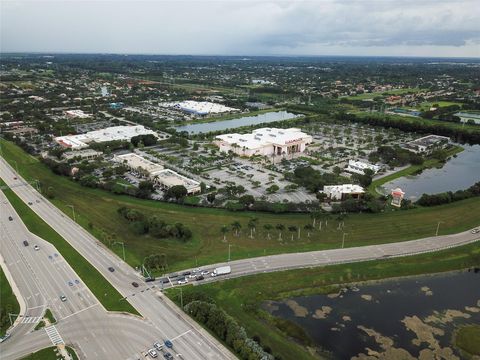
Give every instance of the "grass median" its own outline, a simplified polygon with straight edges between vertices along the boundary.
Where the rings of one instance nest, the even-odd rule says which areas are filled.
[[[29,355],[25,357],[21,358],[21,360],[57,360],[59,359],[57,347],[50,347],[38,351]],[[68,352],[71,357],[72,360],[78,360],[78,357],[73,349],[69,347],[66,347],[66,351]]]
[[[480,262],[480,242],[471,244],[452,249],[432,253],[392,259],[295,270],[257,275],[227,280],[207,285],[182,287],[182,294],[184,302],[196,294],[200,293],[204,296],[212,298],[216,304],[239,322],[246,329],[249,336],[260,339],[263,346],[272,349],[274,355],[278,355],[285,359],[295,359],[300,360],[319,359],[309,353],[308,348],[291,339],[297,338],[301,339],[302,335],[297,327],[284,326],[265,311],[261,310],[260,305],[266,300],[280,300],[292,297],[336,292],[347,283],[358,283],[366,281],[376,281],[389,278],[443,272],[479,266]],[[460,343],[468,349],[472,349],[471,331],[462,335]],[[180,292],[178,288],[167,290],[167,295],[179,304]]]
[[[4,188],[2,190],[25,224],[29,231],[49,242],[53,244],[92,292],[108,311],[117,311],[140,315],[127,300],[122,300],[123,296],[105,279],[101,273],[82,256],[63,238],[21,200],[11,189],[7,188],[3,180],[0,180],[0,185]]]
[[[0,268],[0,336],[3,336],[6,332],[10,325],[9,313],[14,314],[18,314],[20,310],[19,304],[5,275],[2,268]],[[12,317],[12,323],[16,317]]]

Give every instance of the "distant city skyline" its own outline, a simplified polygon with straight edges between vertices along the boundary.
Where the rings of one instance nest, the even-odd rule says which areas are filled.
[[[2,52],[157,54],[174,55],[304,56],[338,55],[343,56],[405,56],[428,57],[480,57],[480,15],[478,0],[425,0],[421,1],[363,0],[271,1],[123,1],[89,1],[67,0],[61,1],[3,0],[0,4],[0,48]]]

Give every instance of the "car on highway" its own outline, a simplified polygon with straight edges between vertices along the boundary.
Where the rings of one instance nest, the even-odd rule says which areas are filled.
[[[37,245],[34,245],[34,249],[35,251],[39,251],[40,249],[41,248]]]
[[[156,350],[161,351],[163,347],[160,343],[161,342],[155,342],[153,345]]]
[[[197,276],[196,277],[196,281],[199,281],[204,280],[204,276],[200,275],[199,275]]]
[[[65,295],[61,295],[60,298],[60,299],[62,302],[66,302],[67,300],[66,296]]]
[[[1,343],[7,340],[10,336],[9,332],[8,334],[7,332],[6,334],[0,337],[0,343]]]
[[[480,233],[480,228],[475,228],[471,230],[472,235],[473,234]]]
[[[156,350],[152,349],[150,349],[149,351],[148,349],[148,354],[153,358],[157,358],[158,354]]]
[[[209,274],[211,272],[207,270],[205,270],[201,272],[202,273],[200,274],[204,276]]]
[[[131,282],[132,286],[136,288],[140,286],[139,285],[137,282],[132,282],[132,284]]]
[[[114,272],[116,270],[112,267],[108,267],[108,269],[110,272]]]
[[[32,202],[28,202],[28,205],[33,205],[33,203]]]
[[[9,221],[13,221],[13,220],[12,216],[9,216],[8,220],[9,218]]]
[[[17,177],[12,178],[15,180],[17,180]]]
[[[155,277],[147,277],[146,279],[145,277],[145,282],[151,282],[155,281]]]
[[[173,355],[171,353],[167,352],[163,355],[164,357],[164,358],[168,360],[172,360],[173,359]]]
[[[177,284],[181,285],[183,284],[187,284],[188,282],[189,281],[185,278],[182,278],[178,280],[177,283]]]
[[[160,278],[159,280],[160,282],[165,284],[170,282],[168,278]]]
[[[170,340],[166,339],[168,340],[164,340],[164,345],[168,348],[172,348],[173,346],[173,344]]]
[[[29,244],[27,240],[24,240],[23,243],[24,246],[29,246]]]

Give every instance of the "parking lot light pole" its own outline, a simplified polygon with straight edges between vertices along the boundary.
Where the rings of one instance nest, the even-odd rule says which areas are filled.
[[[65,206],[70,207],[72,208],[73,216],[74,221],[76,222],[76,217],[74,209],[74,205],[67,205]]]
[[[347,233],[343,233],[342,240],[342,250],[344,248],[345,236],[349,234]]]

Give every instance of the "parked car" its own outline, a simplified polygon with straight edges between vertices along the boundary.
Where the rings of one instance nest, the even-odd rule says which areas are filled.
[[[148,349],[148,354],[153,358],[157,358],[158,354],[156,350],[152,349],[150,349],[149,351]]]
[[[9,216],[8,220],[9,218],[9,221],[13,221],[13,220],[12,216]]]
[[[24,246],[29,246],[29,244],[27,240],[24,240],[23,243]]]
[[[165,359],[169,360],[173,359],[173,355],[171,353],[167,352],[163,355]]]
[[[114,272],[116,270],[112,267],[108,267],[108,269],[110,272]]]
[[[155,342],[153,345],[156,350],[161,351],[161,349],[164,347],[159,343],[161,342]]]
[[[132,286],[136,288],[140,286],[139,285],[137,282],[132,282]]]
[[[67,300],[66,296],[65,295],[61,295],[60,298],[60,299],[62,302],[66,302]]]
[[[173,347],[173,343],[169,340],[168,339],[164,341],[164,343],[167,348],[171,348]]]
[[[34,245],[34,250],[36,251],[40,250],[40,247],[38,245]]]

